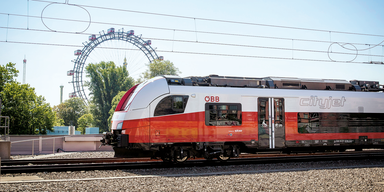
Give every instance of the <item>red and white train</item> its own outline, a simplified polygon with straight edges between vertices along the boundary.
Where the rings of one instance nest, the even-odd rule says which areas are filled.
[[[228,77],[212,75],[204,77],[191,77],[183,78],[176,76],[159,76],[132,87],[123,97],[117,107],[112,119],[111,132],[105,133],[102,143],[114,147],[116,157],[126,157],[147,156],[168,161],[182,162],[191,157],[217,158],[222,161],[237,156],[242,152],[253,152],[278,150],[284,152],[307,150],[311,151],[374,148],[384,148],[384,96],[383,89],[379,82],[369,81],[353,81],[318,79],[277,78],[272,77],[262,78]]]

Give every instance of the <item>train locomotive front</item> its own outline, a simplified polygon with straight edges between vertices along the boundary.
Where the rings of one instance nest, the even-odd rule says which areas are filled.
[[[153,156],[150,150],[149,139],[150,141],[150,124],[149,117],[150,111],[149,104],[156,98],[162,95],[169,94],[169,89],[166,80],[162,77],[157,77],[134,86],[129,90],[127,91],[118,104],[113,115],[111,125],[111,132],[104,133],[104,137],[101,141],[103,145],[111,145],[114,149],[116,157],[128,157],[149,156]]]
[[[177,76],[159,76],[137,85],[128,90],[119,103],[113,115],[111,131],[106,133],[101,141],[103,145],[113,145],[116,157],[149,157],[174,162],[182,162],[191,157],[203,157],[207,159],[217,158],[223,162],[231,157],[237,157],[242,152],[279,151],[288,153],[292,151],[342,151],[347,149],[378,148],[384,148],[384,98],[383,89],[375,82],[367,82],[336,80],[305,80],[277,78],[248,78],[215,76],[182,78]]]
[[[217,158],[221,160],[227,160],[231,156],[238,156],[240,152],[240,147],[237,142],[229,143],[225,144],[226,139],[215,140],[215,133],[211,131],[204,131],[198,126],[205,122],[199,122],[199,119],[204,119],[205,115],[198,105],[196,87],[192,87],[192,83],[190,79],[184,79],[177,76],[164,76],[151,79],[135,86],[128,90],[119,103],[112,118],[111,132],[104,133],[103,139],[101,141],[103,145],[112,145],[115,152],[115,157],[145,157],[160,158],[166,161],[182,162],[186,160],[191,156],[198,157],[204,157],[208,159]],[[241,121],[241,115],[239,111],[239,114],[232,114],[233,120],[226,123],[236,124]],[[188,90],[183,86],[178,85],[190,85]],[[239,106],[235,105],[233,107],[237,108]],[[176,88],[185,88],[180,90]]]

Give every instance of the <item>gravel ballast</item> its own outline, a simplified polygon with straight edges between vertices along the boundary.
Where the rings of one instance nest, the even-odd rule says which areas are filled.
[[[116,190],[131,191],[242,191],[384,191],[384,159],[376,160],[323,161],[317,162],[308,162],[265,164],[225,166],[180,168],[154,169],[121,170],[107,171],[85,171],[44,173],[12,174],[0,175],[4,177],[31,176],[37,176],[45,180],[53,180],[57,179],[66,181],[34,182],[0,184],[0,191],[98,191]],[[101,153],[72,153],[70,158],[83,158],[86,156],[93,158],[104,156],[114,152],[105,152]],[[104,179],[75,180],[75,179],[96,178],[105,178],[118,177],[124,177],[126,178]]]

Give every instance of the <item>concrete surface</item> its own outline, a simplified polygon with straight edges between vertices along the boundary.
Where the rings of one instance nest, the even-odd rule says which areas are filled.
[[[18,176],[16,177],[0,177],[0,183],[12,183],[16,182],[29,181],[44,180],[44,179],[37,176]]]
[[[10,141],[0,141],[0,158],[3,159],[10,159],[11,143]]]

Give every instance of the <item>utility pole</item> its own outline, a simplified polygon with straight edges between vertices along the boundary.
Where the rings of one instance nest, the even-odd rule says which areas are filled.
[[[25,57],[24,56],[23,65],[23,82],[21,83],[25,84],[26,82],[26,63],[27,61]]]
[[[63,87],[65,86],[61,85],[60,88],[60,105],[62,103],[63,97]]]

